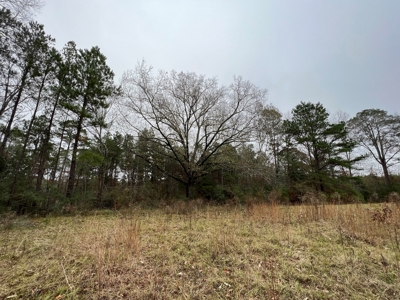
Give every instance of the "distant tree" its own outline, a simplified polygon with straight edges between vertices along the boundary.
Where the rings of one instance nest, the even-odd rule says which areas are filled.
[[[281,167],[281,177],[279,182],[280,186],[286,188],[289,193],[289,199],[292,200],[302,192],[303,188],[300,187],[305,184],[309,185],[309,180],[307,177],[310,173],[310,169],[309,162],[307,154],[299,150],[292,137],[288,135],[284,135],[282,142],[282,148],[278,154],[279,163]]]
[[[256,153],[253,148],[254,148],[253,144],[244,144],[237,148],[237,153],[238,159],[235,161],[233,161],[233,166],[230,167],[232,172],[236,173],[239,179],[238,183],[246,194],[250,196],[255,196],[251,193],[257,190],[262,190],[266,184],[271,184],[274,180],[274,169],[264,153],[260,152]]]
[[[381,165],[384,175],[386,184],[390,184],[389,168],[396,164],[400,163],[400,116],[396,115],[389,115],[386,111],[378,109],[368,109],[360,112],[353,118],[348,123],[357,142],[368,151],[369,154]]]
[[[100,165],[97,170],[97,204],[103,207],[103,193],[106,186],[114,186],[120,170],[121,159],[123,151],[122,147],[123,143],[123,136],[118,132],[112,135],[108,132],[103,136],[100,134],[91,139],[92,145],[92,152],[98,153],[103,158]]]
[[[278,155],[282,145],[282,126],[283,124],[282,115],[278,109],[272,105],[267,105],[261,109],[259,113],[259,117],[256,122],[256,139],[259,144],[259,150],[261,151],[265,150],[272,158],[273,165],[276,173],[278,173],[279,169],[279,162]]]
[[[74,120],[70,120],[64,117],[65,119],[59,120],[56,128],[53,133],[54,136],[57,140],[58,145],[57,150],[53,151],[53,156],[50,168],[51,168],[50,177],[49,179],[52,183],[56,181],[57,174],[58,176],[58,188],[61,189],[66,168],[69,160],[70,154],[71,145],[74,139],[74,132],[75,122]]]
[[[135,177],[134,173],[135,165],[135,157],[134,153],[135,141],[134,136],[127,134],[122,137],[121,148],[122,151],[120,157],[120,170],[123,175],[125,183],[131,193],[133,189],[135,184]]]
[[[345,150],[343,154],[348,161],[353,163],[349,164],[347,170],[343,169],[342,172],[344,174],[348,174],[352,178],[354,170],[358,170],[361,168],[356,168],[355,165],[358,162],[363,160],[368,157],[365,155],[359,155],[357,148],[357,143],[354,137],[353,138],[353,133],[348,126],[348,122],[351,116],[346,112],[340,110],[330,115],[330,123],[339,123],[344,122],[348,131],[347,143],[348,147]]]
[[[193,73],[161,72],[156,77],[152,72],[152,68],[141,62],[134,71],[126,72],[123,77],[123,88],[126,98],[123,110],[127,122],[137,129],[138,119],[132,120],[132,115],[127,116],[126,112],[135,114],[155,133],[151,140],[165,148],[164,154],[179,164],[181,170],[180,174],[169,172],[161,165],[156,165],[159,170],[185,185],[186,189],[186,197],[191,197],[191,189],[198,179],[208,173],[213,167],[211,157],[218,156],[222,146],[230,144],[234,145],[249,140],[251,135],[258,105],[265,100],[266,90],[260,89],[239,77],[234,77],[234,83],[228,88],[219,86],[216,79],[207,79],[203,76],[199,76]]]
[[[334,171],[336,167],[347,167],[352,163],[344,158],[342,154],[353,147],[348,138],[348,132],[344,122],[340,122],[335,124],[330,124],[328,120],[329,115],[325,108],[320,103],[314,104],[309,102],[307,103],[302,102],[292,110],[292,120],[285,120],[283,125],[285,132],[289,139],[291,144],[297,147],[298,150],[306,154],[309,168],[308,172],[308,176],[315,187],[319,190],[324,191],[324,181],[328,177],[334,176]]]

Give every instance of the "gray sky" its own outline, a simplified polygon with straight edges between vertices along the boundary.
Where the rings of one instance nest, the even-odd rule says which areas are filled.
[[[139,60],[144,59],[156,69],[196,72],[211,77],[217,76],[221,84],[227,85],[231,83],[234,75],[241,75],[258,86],[269,90],[269,101],[285,113],[291,110],[301,101],[321,102],[331,113],[341,110],[347,112],[352,116],[363,109],[372,108],[381,108],[391,113],[400,112],[400,0],[394,0],[182,0],[49,0],[36,19],[45,25],[45,31],[57,39],[57,48],[61,49],[68,41],[74,40],[79,48],[98,46],[107,57],[109,66],[114,70],[118,83],[124,71],[134,68]]]

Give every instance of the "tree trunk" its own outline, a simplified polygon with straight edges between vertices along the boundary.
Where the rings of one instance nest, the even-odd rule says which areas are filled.
[[[104,184],[105,172],[105,168],[104,163],[100,166],[99,170],[98,179],[98,186],[97,201],[99,206],[101,207],[103,203],[102,203]]]
[[[56,156],[54,167],[51,172],[50,178],[50,182],[54,182],[55,180],[58,167],[59,160],[62,147],[62,144],[64,140],[64,136],[66,125],[66,123],[64,123],[64,125],[62,129],[61,134],[59,145]],[[68,154],[69,147],[68,145],[68,149],[67,152]]]
[[[186,185],[186,199],[188,200],[190,196],[190,186],[191,188],[189,181]]]
[[[7,143],[8,139],[11,134],[11,130],[12,124],[16,114],[17,109],[21,99],[23,90],[24,90],[27,76],[28,74],[28,70],[25,70],[21,80],[21,85],[18,92],[11,115],[6,128],[4,134],[3,140],[0,146],[0,156],[4,156]],[[7,206],[11,206],[11,200],[13,193],[14,195],[15,184],[12,184],[10,188],[10,197],[9,197],[7,202]]]
[[[23,75],[21,81],[21,85],[18,92],[11,115],[6,128],[4,132],[4,137],[2,142],[0,146],[0,156],[4,156],[4,154],[6,147],[8,139],[11,133],[11,129],[13,121],[15,117],[17,109],[21,99],[23,90],[24,90],[27,76],[28,75],[28,71],[26,70]]]
[[[10,90],[11,83],[10,82],[10,78],[12,73],[11,69],[9,69],[7,75],[7,82],[2,86],[6,87],[4,89],[4,94],[2,104],[0,108],[0,118],[1,118],[7,109],[8,105],[11,101],[12,98],[18,93],[18,89],[11,91]]]
[[[71,198],[74,187],[75,177],[77,158],[77,153],[80,136],[82,130],[82,126],[85,113],[86,107],[88,103],[88,98],[84,96],[84,101],[79,118],[77,126],[77,131],[75,137],[72,154],[70,170],[66,196],[67,198]]]
[[[35,119],[36,121],[36,116],[39,106],[42,92],[44,87],[46,76],[44,76],[41,83],[38,93],[38,95],[34,111],[25,136],[23,147],[21,151],[20,158],[22,158],[18,160],[17,165],[15,171],[14,178],[11,187],[11,196],[13,195],[15,191],[15,187],[17,183],[18,177],[22,162],[23,161],[26,150],[31,132]]]
[[[185,193],[186,197],[187,200],[191,199],[191,194],[192,188],[194,184],[195,181],[193,177],[189,177],[186,183],[186,189]]]
[[[390,183],[390,176],[388,170],[387,164],[385,159],[381,159],[381,163],[384,174],[385,181],[386,185],[390,185],[391,181]]]
[[[57,95],[55,104],[54,104],[52,112],[50,117],[49,124],[46,130],[46,135],[45,137],[40,155],[39,164],[37,175],[36,187],[36,191],[40,191],[41,189],[43,177],[44,177],[45,165],[48,160],[49,153],[49,145],[51,133],[51,130],[56,110],[58,105],[59,93]],[[63,139],[63,131],[60,144],[60,147]],[[57,165],[59,156],[57,157],[56,165]],[[55,175],[54,173],[53,181],[54,181]],[[64,130],[65,129],[65,125],[63,129]],[[58,154],[59,155],[59,151]]]
[[[79,139],[82,127],[81,123],[78,125],[72,151],[72,155],[68,183],[66,197],[70,199],[74,188],[75,179],[76,163],[77,157],[77,153],[79,141]]]
[[[70,149],[70,147],[72,140],[69,140],[68,143],[66,153],[63,162],[60,172],[58,182],[57,188],[61,189],[62,183],[62,176],[64,172],[66,164],[66,163]],[[58,155],[60,154],[59,152]]]

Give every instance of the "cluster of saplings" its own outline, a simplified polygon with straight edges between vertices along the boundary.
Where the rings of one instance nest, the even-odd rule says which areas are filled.
[[[321,103],[299,103],[287,119],[272,105],[266,105],[266,91],[239,77],[235,77],[231,86],[221,86],[215,78],[208,78],[191,73],[155,72],[142,61],[131,71],[125,73],[119,86],[114,83],[114,75],[99,48],[78,49],[74,42],[68,42],[60,52],[54,46],[54,39],[45,33],[43,26],[35,22],[20,22],[9,10],[1,9],[0,16],[0,210],[22,213],[41,213],[56,212],[70,204],[79,209],[104,208],[121,208],[138,203],[153,205],[167,204],[177,200],[200,198],[213,203],[244,202],[250,198],[265,201],[272,190],[277,195],[274,199],[284,203],[299,202],[309,193],[321,194],[326,201],[345,202],[381,200],[391,192],[400,192],[400,176],[390,175],[391,167],[400,161],[400,118],[378,109],[363,110],[352,118],[330,116]],[[369,169],[371,159],[380,166],[382,177]]]

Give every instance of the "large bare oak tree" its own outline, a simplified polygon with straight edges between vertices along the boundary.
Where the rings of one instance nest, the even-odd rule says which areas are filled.
[[[239,77],[234,77],[234,81],[229,87],[219,86],[216,78],[208,78],[191,73],[166,72],[162,71],[155,75],[151,67],[147,66],[145,62],[140,62],[134,70],[126,72],[123,76],[122,85],[125,97],[122,113],[126,121],[135,129],[139,131],[145,126],[154,133],[148,137],[154,143],[161,145],[162,153],[166,159],[171,159],[179,165],[180,172],[171,172],[163,166],[163,161],[150,161],[156,168],[185,185],[186,189],[186,197],[191,197],[191,189],[198,179],[211,171],[224,145],[238,145],[249,140],[251,136],[257,108],[266,98],[267,91],[259,88]]]
[[[390,184],[389,168],[394,165],[400,163],[400,116],[396,115],[389,115],[386,111],[378,109],[367,109],[360,112],[353,118],[349,121],[348,125],[352,129],[354,137],[359,144],[366,149],[371,156],[381,165],[384,175],[386,184]]]

